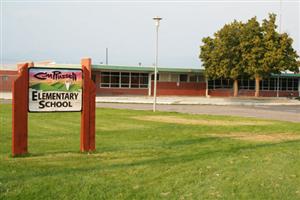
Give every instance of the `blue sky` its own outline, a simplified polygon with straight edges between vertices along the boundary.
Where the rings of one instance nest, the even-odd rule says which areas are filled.
[[[201,63],[198,57],[202,37],[212,36],[214,32],[227,23],[235,19],[244,21],[256,15],[260,21],[271,12],[278,14],[280,9],[280,1],[199,1],[175,2],[165,1],[161,2],[155,1],[134,2],[130,1],[118,1],[106,2],[94,1],[82,2],[66,1],[62,2],[54,1],[2,1],[1,25],[2,47],[2,63],[12,63],[27,60],[39,61],[44,60],[53,60],[59,63],[78,63],[81,57],[91,57],[94,64],[105,63],[105,48],[109,48],[109,64],[128,65],[137,65],[140,61],[142,65],[151,66],[155,61],[155,27],[152,18],[157,15],[162,17],[159,33],[159,65],[169,67],[200,67]],[[295,49],[300,53],[299,26],[299,21],[300,6],[298,1],[282,1],[282,31],[287,32],[293,37]]]

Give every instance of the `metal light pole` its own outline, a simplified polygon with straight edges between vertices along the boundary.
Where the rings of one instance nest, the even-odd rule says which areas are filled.
[[[106,48],[106,65],[108,65],[108,48]]]
[[[156,32],[156,58],[155,62],[154,79],[154,90],[153,95],[154,99],[153,100],[153,112],[157,111],[156,110],[156,99],[157,83],[157,74],[158,58],[158,31],[160,23],[160,19],[161,20],[163,19],[161,18],[157,16],[152,19],[155,20]]]

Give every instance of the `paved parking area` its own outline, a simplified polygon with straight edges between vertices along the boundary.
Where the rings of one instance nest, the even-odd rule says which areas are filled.
[[[178,112],[196,114],[228,115],[250,117],[287,121],[300,123],[300,101],[296,100],[291,100],[284,98],[277,99],[275,98],[210,98],[188,97],[159,97],[158,99],[159,105],[157,105],[157,110],[164,111]],[[97,107],[101,107],[125,109],[146,110],[152,110],[152,105],[153,97],[97,97]],[[11,104],[11,98],[0,98],[0,104]]]
[[[225,106],[215,105],[157,105],[157,110],[162,111],[180,112],[184,113],[199,114],[225,115],[239,116],[248,117],[252,117],[264,119],[268,119],[285,121],[296,122],[300,123],[300,106],[294,105],[271,105],[265,106],[267,105],[249,106],[237,106],[229,105]],[[145,110],[152,110],[152,104],[138,104],[116,103],[97,103],[97,107],[110,108],[124,109]]]

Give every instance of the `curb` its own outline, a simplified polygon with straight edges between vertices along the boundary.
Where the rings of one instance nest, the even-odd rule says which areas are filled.
[[[160,105],[208,105],[227,106],[300,106],[300,101],[298,102],[281,102],[276,103],[272,102],[268,103],[264,102],[219,102],[209,102],[211,103],[205,102],[187,102],[181,101],[183,102],[177,101],[172,102],[162,101],[158,101],[157,104]],[[152,104],[152,102],[146,101],[139,101],[121,100],[96,100],[96,103],[112,103],[131,104]]]

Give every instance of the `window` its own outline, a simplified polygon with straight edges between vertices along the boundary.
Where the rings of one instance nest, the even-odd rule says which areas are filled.
[[[255,88],[255,80],[247,78],[242,78],[238,80],[238,85],[239,89],[250,90],[256,89]]]
[[[154,74],[151,75],[151,80],[154,81]],[[157,81],[159,81],[159,74],[157,74]]]
[[[293,91],[298,91],[299,83],[298,83],[300,80],[299,80],[296,78],[294,78],[293,81],[294,82],[293,87]]]
[[[284,91],[297,91],[298,89],[298,79],[296,78],[281,78],[283,77],[279,78],[279,90]],[[278,86],[278,77],[273,77],[275,78],[263,79],[260,83],[260,88],[261,90],[265,90],[276,91]]]
[[[124,88],[129,88],[130,73],[122,72],[121,73],[121,87]]]
[[[180,74],[179,78],[180,82],[187,82],[188,80],[188,75],[186,74]]]
[[[287,90],[293,90],[293,84],[294,82],[292,78],[288,78],[287,81]]]
[[[147,88],[148,86],[148,74],[146,73],[140,73],[140,78],[139,76],[140,80],[140,88]]]
[[[249,84],[248,89],[250,90],[254,90],[255,88],[255,80],[253,79],[249,79]]]
[[[280,90],[286,90],[287,88],[287,79],[285,78],[281,78],[280,81],[281,85],[280,83]]]
[[[191,75],[189,78],[189,82],[204,82],[205,80],[203,76],[199,75]]]
[[[120,88],[148,88],[148,73],[139,73],[121,72],[101,72],[100,78],[101,77],[100,87]]]
[[[190,78],[190,80],[188,81],[193,82],[198,82],[198,79],[196,75],[191,75]]]
[[[103,87],[110,87],[110,72],[101,72],[101,81],[100,86]]]
[[[208,89],[215,89],[214,84],[214,80],[208,80]]]
[[[7,81],[8,80],[8,76],[4,76],[6,75],[2,76],[2,81]]]
[[[218,79],[214,80],[214,86],[215,90],[217,88],[222,88],[221,83],[221,79]]]
[[[233,81],[230,79],[221,79],[221,88],[232,88],[233,86]]]
[[[139,86],[139,73],[131,73],[131,88],[138,88]]]
[[[298,83],[298,78],[282,77],[279,80],[279,90],[284,91],[298,91],[299,86]],[[233,84],[233,80],[219,78],[221,79],[209,80],[208,81],[208,87],[209,89],[228,88],[232,88]],[[276,91],[277,89],[277,82],[278,78],[277,77],[273,77],[271,78],[267,78],[260,81],[260,90],[272,91]],[[239,89],[252,90],[256,89],[255,88],[255,80],[253,79],[242,78],[238,80]]]
[[[261,85],[262,90],[270,90],[269,86],[270,84],[270,79],[264,79],[266,80],[262,80],[260,85]]]
[[[119,87],[120,79],[120,73],[118,72],[111,72],[111,87]]]
[[[220,79],[210,80],[208,80],[208,89],[229,89],[233,87],[233,80],[229,79],[225,79],[221,78]]]
[[[270,78],[270,82],[268,83],[270,83],[269,88],[269,90],[277,90],[277,78]]]

